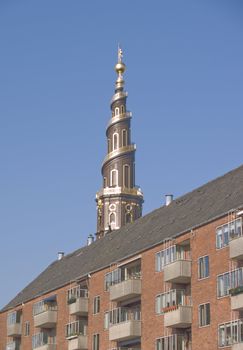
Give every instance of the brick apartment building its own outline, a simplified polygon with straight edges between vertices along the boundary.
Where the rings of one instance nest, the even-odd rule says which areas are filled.
[[[243,208],[243,165],[232,171],[179,198],[173,200],[169,196],[166,205],[141,218],[143,198],[141,189],[135,186],[135,145],[131,143],[130,128],[131,113],[126,111],[126,96],[123,77],[125,67],[119,50],[116,87],[111,103],[112,116],[107,129],[108,153],[102,165],[103,187],[97,194],[97,240],[89,239],[89,244],[54,262],[2,309],[0,315],[0,350],[140,350],[212,350],[224,348],[239,350],[243,349],[243,232],[242,228]]]

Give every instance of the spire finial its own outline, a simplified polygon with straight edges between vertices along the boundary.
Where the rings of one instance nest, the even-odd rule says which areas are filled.
[[[118,63],[122,63],[123,53],[122,49],[120,48],[120,44],[118,44]]]
[[[124,63],[122,61],[123,56],[123,52],[119,44],[118,45],[118,61],[116,65],[115,64],[115,69],[118,75],[116,82],[116,87],[119,88],[123,88],[124,82],[123,78],[123,74],[125,71],[126,67]]]

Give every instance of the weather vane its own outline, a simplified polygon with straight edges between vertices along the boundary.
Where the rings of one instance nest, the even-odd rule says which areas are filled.
[[[122,48],[121,50],[119,43],[118,45],[118,62],[121,63],[122,61],[123,53]]]

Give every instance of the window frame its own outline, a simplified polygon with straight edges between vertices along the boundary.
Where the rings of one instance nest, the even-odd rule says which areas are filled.
[[[99,333],[95,333],[93,334],[92,345],[92,350],[99,350],[100,348],[100,335]]]
[[[100,313],[100,295],[98,295],[94,297],[93,300],[93,315],[96,315]]]
[[[203,255],[198,258],[198,280],[203,280],[210,277],[210,270],[209,255]],[[203,259],[202,261],[203,263],[203,277],[201,277],[200,272],[201,272],[200,267],[200,260]],[[205,275],[207,270],[206,267],[205,262],[205,258],[208,258],[208,275],[204,276]]]
[[[198,324],[199,328],[202,328],[207,327],[211,325],[211,309],[210,302],[206,302],[206,303],[199,304],[198,307]],[[206,305],[209,305],[209,323],[206,323],[207,322],[207,317],[206,313],[207,313]],[[205,318],[204,322],[205,322],[205,324],[201,324],[201,315]],[[200,313],[202,312],[201,311],[205,313],[204,315]],[[203,310],[203,307],[205,307],[205,310]]]

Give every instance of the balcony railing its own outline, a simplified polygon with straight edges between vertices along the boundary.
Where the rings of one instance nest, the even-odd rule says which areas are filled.
[[[163,337],[157,339],[156,342],[157,349],[162,350],[185,350],[186,348],[186,343],[184,335],[176,334],[172,334],[174,335],[171,335]]]
[[[52,296],[42,300],[34,304],[33,307],[34,325],[35,327],[46,328],[51,328],[55,327],[57,320],[57,309],[56,296]]]
[[[121,98],[127,97],[128,95],[129,94],[125,91],[121,92],[119,92],[113,95],[112,99],[111,100],[111,104],[115,101]]]
[[[21,331],[22,326],[21,323],[22,311],[20,310],[16,311],[14,311],[9,313],[7,316],[7,336],[12,337],[17,337],[21,336],[22,330]]]
[[[143,194],[140,187],[128,188],[116,186],[117,187],[108,187],[104,188],[97,193],[96,195],[97,197],[109,195],[118,195],[122,193],[124,194],[140,196],[141,196],[142,198]]]
[[[169,307],[165,312],[164,315],[164,324],[166,327],[179,328],[187,328],[191,326],[192,322],[192,308],[191,306],[183,305],[177,305]]]
[[[140,296],[141,294],[141,279],[139,278],[132,278],[120,282],[111,286],[110,287],[110,300],[113,301],[124,301],[124,300]]]
[[[22,324],[20,323],[15,323],[13,324],[8,324],[7,327],[7,336],[12,337],[20,337],[22,333]]]
[[[136,308],[132,309],[121,307],[110,311],[110,320],[111,322],[109,330],[109,340],[114,341],[131,340],[136,338],[141,337],[141,312],[140,308]]]
[[[190,283],[191,279],[191,260],[179,259],[174,261],[169,264],[165,265],[164,270],[164,280],[165,282],[178,283],[185,284]]]
[[[104,159],[102,166],[109,160],[119,155],[129,152],[135,151],[136,150],[136,146],[133,142],[132,144],[122,147],[120,147],[113,151],[107,154],[107,155]]]
[[[75,322],[68,323],[66,326],[66,338],[69,338],[74,337],[80,335],[86,336],[87,334],[87,325],[80,321],[73,321]]]
[[[87,289],[83,289],[79,286],[77,287],[71,288],[68,292],[68,297],[67,302],[69,305],[69,312],[71,315],[86,316],[88,312],[88,291]]]
[[[45,332],[39,332],[41,333],[34,334],[32,337],[32,349],[36,349],[40,348],[44,350],[55,350],[56,348],[56,338],[52,336]]]
[[[232,259],[239,260],[243,260],[243,235],[242,218],[240,218],[230,223],[229,224],[229,233],[230,231],[229,238],[229,246],[230,258]]]
[[[107,128],[119,121],[122,120],[129,118],[133,117],[132,116],[132,114],[129,110],[128,112],[123,113],[112,117],[109,121],[109,124],[108,122]]]

